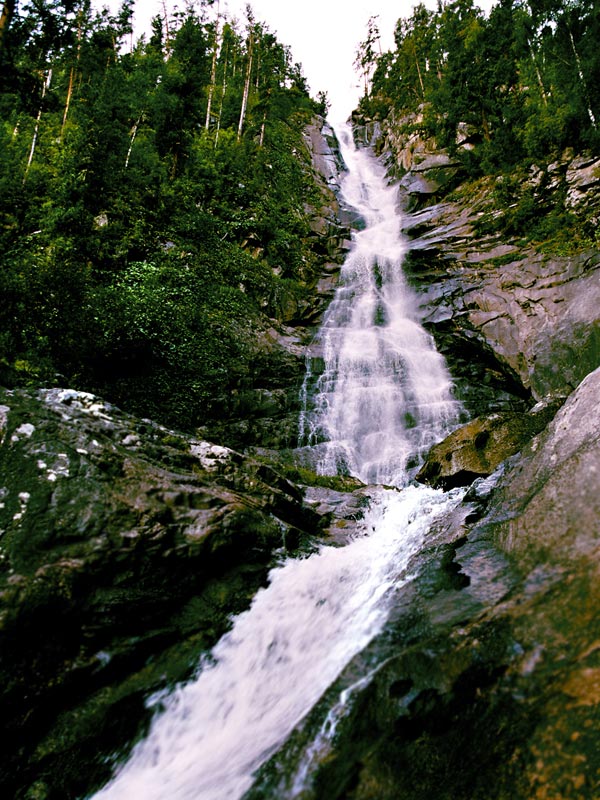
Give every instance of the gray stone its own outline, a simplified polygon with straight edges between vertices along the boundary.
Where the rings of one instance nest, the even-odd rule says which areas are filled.
[[[567,400],[545,432],[535,439],[512,468],[502,479],[494,499],[491,512],[495,541],[524,568],[533,569],[536,564],[565,564],[583,559],[596,558],[600,545],[600,419],[598,413],[598,398],[600,394],[600,368],[587,376]]]

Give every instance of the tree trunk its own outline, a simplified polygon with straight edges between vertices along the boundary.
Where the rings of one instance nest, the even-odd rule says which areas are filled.
[[[170,57],[171,53],[170,32],[168,18],[168,14],[166,2],[165,0],[162,2],[164,17],[165,39],[165,57],[167,61]]]
[[[253,56],[253,37],[250,33],[248,51],[248,60],[244,88],[237,135],[238,143],[241,139],[247,106],[250,88]]]
[[[425,98],[425,93],[423,80],[418,58],[416,46],[413,43],[413,51],[416,67],[418,77],[422,95],[423,101]]]
[[[578,51],[577,51],[573,35],[570,27],[568,25],[568,33],[573,52],[575,57],[579,78],[581,82],[589,118],[594,129],[598,128],[595,116],[591,107],[591,105],[589,93],[585,79]]]
[[[224,102],[227,86],[227,74],[229,50],[226,43],[225,48],[225,52],[223,68],[223,77],[221,89],[221,94],[218,114],[217,117],[217,125],[215,137],[215,149],[217,148],[219,137]]]
[[[266,106],[264,111],[261,125],[259,143],[259,147],[262,148],[264,144],[265,133],[267,117],[267,110]]]
[[[67,120],[74,87],[74,80],[77,68],[79,67],[81,54],[82,26],[82,12],[80,12],[78,16],[77,47],[75,65],[71,67],[68,88],[60,134],[59,141],[62,141],[63,135]]]
[[[75,68],[76,67],[72,66],[70,72],[69,82],[68,86],[67,95],[65,103],[65,107],[62,121],[60,134],[59,141],[62,141],[67,120],[72,96],[74,80]]]
[[[5,41],[6,34],[10,26],[14,13],[16,4],[16,0],[4,0],[0,17],[0,53],[3,50]]]
[[[540,70],[536,59],[534,50],[530,41],[527,36],[527,41],[530,53],[530,55],[534,68],[536,75],[536,77],[544,105],[547,106],[548,102],[548,96],[545,88]]]
[[[30,151],[23,178],[23,186],[26,182],[28,174],[34,157],[38,136],[42,113],[43,102],[46,92],[50,85],[52,76],[52,69],[50,69],[43,85],[40,107],[39,108],[35,124]]]
[[[205,130],[209,131],[212,102],[215,89],[216,79],[216,72],[218,51],[219,35],[219,14],[220,0],[217,1],[217,14],[215,30],[215,39],[212,57],[211,74],[208,95],[206,116],[205,123]]]
[[[143,117],[143,113],[135,123],[131,131],[130,137],[130,141],[126,157],[125,164],[125,168],[127,170],[133,146],[138,130],[138,129]]]

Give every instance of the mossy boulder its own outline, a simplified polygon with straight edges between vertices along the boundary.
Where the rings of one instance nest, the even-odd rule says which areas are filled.
[[[502,462],[522,449],[525,444],[543,429],[553,416],[560,401],[543,405],[529,413],[507,412],[498,412],[472,420],[453,432],[441,442],[433,446],[427,455],[423,466],[415,478],[434,487],[450,488],[469,484],[476,478],[490,475]]]

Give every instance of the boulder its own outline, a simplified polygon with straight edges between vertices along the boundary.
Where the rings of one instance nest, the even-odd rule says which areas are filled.
[[[522,449],[527,442],[544,428],[552,418],[557,408],[557,403],[551,403],[534,409],[529,413],[507,412],[498,412],[472,420],[454,431],[441,442],[433,446],[426,456],[425,461],[415,479],[433,486],[446,489],[472,483],[475,478],[490,475],[502,462]]]
[[[600,394],[600,368],[586,377],[549,424],[547,430],[534,440],[503,478],[494,496],[489,513],[495,542],[517,562],[521,569],[534,570],[540,564],[551,570],[557,565],[563,570],[571,563],[585,565],[588,560],[595,561],[600,547],[600,420],[598,413],[598,398]]]

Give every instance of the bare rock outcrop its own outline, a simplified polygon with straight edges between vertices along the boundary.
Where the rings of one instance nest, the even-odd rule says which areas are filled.
[[[376,149],[387,161],[390,173],[398,180],[405,210],[403,226],[410,243],[404,267],[422,299],[423,321],[436,337],[440,349],[447,358],[465,401],[475,416],[490,410],[519,411],[548,396],[567,396],[588,373],[600,365],[600,250],[590,236],[588,247],[563,254],[560,247],[545,252],[510,228],[515,215],[531,213],[531,203],[547,210],[553,206],[585,219],[591,231],[600,217],[600,159],[566,150],[554,163],[534,167],[522,177],[516,196],[509,177],[488,178],[460,185],[463,175],[459,160],[438,147],[434,139],[423,137],[419,131],[419,113],[409,118],[389,119],[382,128],[366,124]],[[468,128],[460,129],[459,151],[472,147]],[[518,208],[520,195],[526,200],[522,209]]]
[[[600,420],[598,413],[598,398],[600,394],[600,367],[587,376],[570,396],[543,433],[535,439],[504,475],[493,497],[486,524],[500,547],[525,570],[535,570],[538,565],[559,566],[562,571],[570,564],[593,562],[593,567],[597,570],[597,557],[600,546]]]
[[[519,386],[536,401],[552,396],[567,395],[586,375],[600,364],[600,250],[593,248],[571,255],[548,255],[507,237],[478,233],[477,223],[486,205],[485,188],[481,186],[480,193],[468,198],[426,207],[406,217],[406,230],[411,239],[406,269],[422,298],[425,323],[439,339],[440,346],[450,359],[459,358],[461,347],[504,376],[506,386]],[[577,171],[574,167],[565,174],[571,182],[567,186],[579,187]]]

